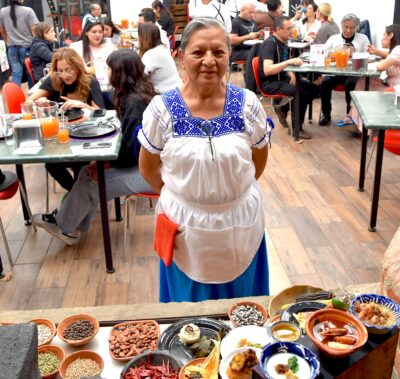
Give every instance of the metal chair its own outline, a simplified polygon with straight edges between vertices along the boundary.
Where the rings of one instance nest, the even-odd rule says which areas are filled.
[[[19,189],[24,202],[28,212],[30,219],[32,219],[32,214],[28,203],[26,194],[17,177],[16,174],[10,171],[2,171],[0,168],[0,200],[7,200],[13,197]],[[8,260],[11,270],[14,265],[6,236],[4,227],[0,215],[0,230]],[[3,265],[0,254],[0,279],[3,279],[5,277]],[[36,233],[36,227],[32,224],[34,230]]]
[[[289,100],[289,111],[291,114],[291,103],[292,97],[288,95],[282,94],[268,94],[262,91],[258,72],[259,62],[259,57],[255,57],[252,59],[252,63],[253,73],[257,87],[261,95],[262,95],[260,99],[265,98],[270,99],[272,105],[273,99],[277,99],[288,98]],[[293,128],[291,122],[290,125],[290,135],[293,135]]]

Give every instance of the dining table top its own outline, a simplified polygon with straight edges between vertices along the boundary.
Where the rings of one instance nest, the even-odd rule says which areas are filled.
[[[400,109],[396,107],[395,102],[396,93],[377,91],[352,91],[351,94],[352,99],[359,113],[365,128],[375,130],[400,129]]]
[[[57,139],[44,141],[44,146],[40,148],[25,149],[25,151],[18,150],[16,144],[7,144],[3,141],[0,141],[0,164],[38,163],[57,162],[100,161],[114,160],[118,158],[121,142],[121,134],[117,128],[116,132],[112,135],[102,138],[97,138],[92,140],[86,139],[76,139],[70,138],[70,142],[66,143],[60,143]],[[100,142],[111,142],[111,147],[88,149],[83,147],[84,143],[93,141]],[[115,116],[115,111],[107,111],[106,117]],[[120,124],[117,118],[114,119],[118,127]]]

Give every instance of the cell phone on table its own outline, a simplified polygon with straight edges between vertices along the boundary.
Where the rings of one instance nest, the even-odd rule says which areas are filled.
[[[91,117],[94,118],[100,117],[104,117],[106,114],[106,110],[104,109],[97,109],[93,111],[92,112]]]
[[[86,149],[107,148],[111,147],[111,142],[86,142],[83,144],[83,148]]]

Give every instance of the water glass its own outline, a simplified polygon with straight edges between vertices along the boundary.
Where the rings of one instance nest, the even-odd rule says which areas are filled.
[[[14,143],[13,134],[13,124],[15,119],[15,115],[2,115],[1,118],[2,135],[4,136],[4,139],[7,145],[13,145]]]
[[[68,143],[69,141],[69,129],[68,120],[64,112],[61,112],[61,114],[59,116],[58,139],[60,143]]]
[[[34,118],[34,115],[33,102],[26,101],[26,102],[21,103],[21,107],[22,119],[25,120],[30,120]]]

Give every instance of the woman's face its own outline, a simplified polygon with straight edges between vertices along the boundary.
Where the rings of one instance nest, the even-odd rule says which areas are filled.
[[[385,32],[381,41],[382,43],[382,47],[387,49],[390,48],[391,39],[393,38],[393,33],[387,33]]]
[[[95,46],[96,46],[100,45],[104,35],[102,26],[100,25],[95,25],[87,32],[86,33],[87,38],[88,36],[89,44]]]
[[[307,9],[305,15],[308,19],[308,17],[312,17],[314,14],[315,13],[312,5],[308,5],[306,9]]]
[[[226,41],[224,31],[219,28],[213,27],[199,30],[193,33],[187,45],[182,59],[184,68],[189,80],[193,83],[214,85],[220,83],[227,70],[229,59],[229,52]]]
[[[65,84],[69,85],[73,83],[77,80],[78,76],[78,74],[72,65],[71,65],[65,60],[59,60],[57,63],[57,73],[58,75],[62,80]]]
[[[104,38],[107,38],[112,37],[112,27],[108,25],[105,25],[104,23],[104,34],[103,32]]]
[[[44,39],[47,41],[52,42],[56,40],[55,33],[53,28],[51,28],[45,33],[44,34]]]

